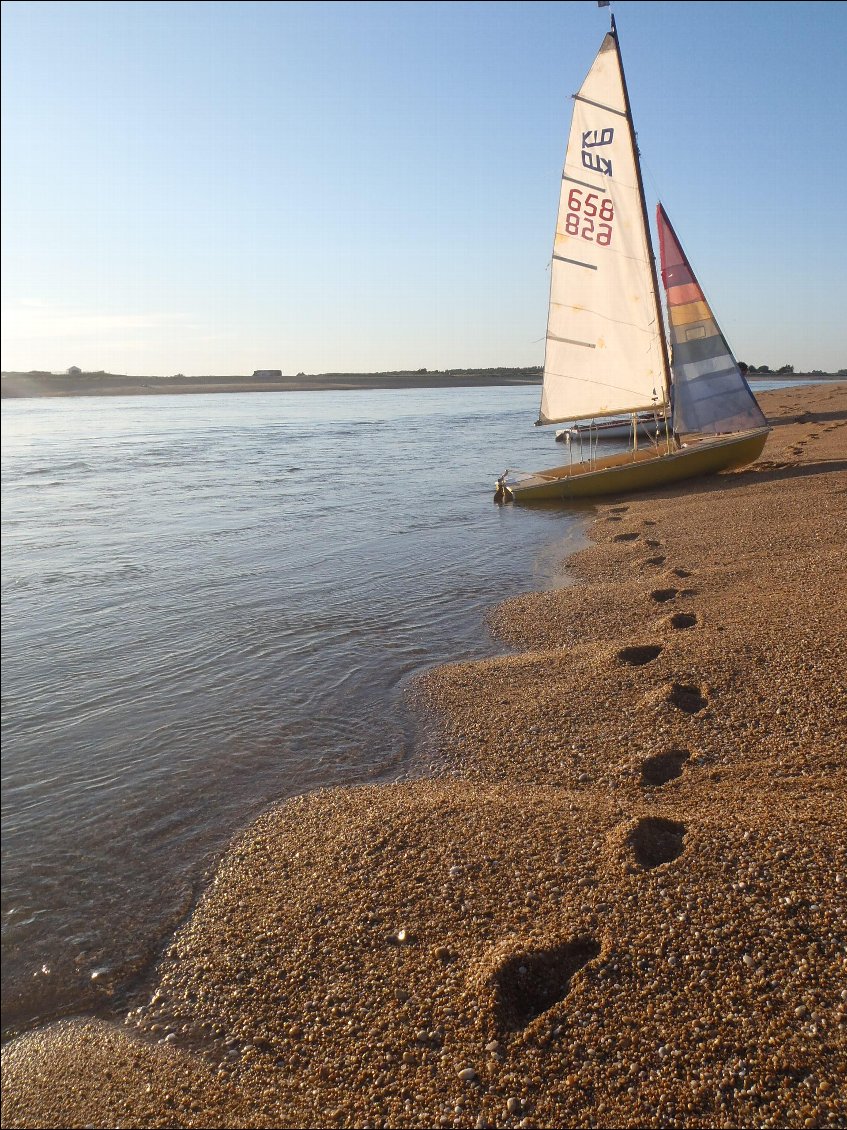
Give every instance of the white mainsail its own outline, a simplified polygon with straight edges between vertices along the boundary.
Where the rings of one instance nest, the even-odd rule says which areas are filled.
[[[607,34],[589,74],[577,94],[564,167],[553,256],[540,424],[599,417],[664,406],[667,401],[667,381],[662,338],[663,330],[645,218],[635,145],[616,38]]]

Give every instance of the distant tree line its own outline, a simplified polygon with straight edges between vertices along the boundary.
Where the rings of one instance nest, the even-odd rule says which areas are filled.
[[[752,373],[783,375],[793,374],[795,370],[793,365],[786,364],[775,370],[766,364],[759,366],[751,366],[742,361],[738,362],[740,370],[743,374]]]

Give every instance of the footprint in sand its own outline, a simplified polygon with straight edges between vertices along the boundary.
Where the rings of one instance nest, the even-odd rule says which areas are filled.
[[[699,621],[695,613],[678,612],[673,614],[668,618],[667,622],[672,629],[679,630],[690,628],[695,626]]]
[[[655,555],[655,556],[647,558],[641,563],[645,565],[656,566],[662,566],[665,562],[667,558],[663,555]]]
[[[616,534],[612,540],[615,542],[632,542],[638,539],[641,535],[637,532],[625,532],[627,533]]]
[[[582,936],[559,946],[512,955],[493,973],[493,985],[497,1028],[503,1034],[520,1031],[567,996],[573,976],[600,953],[600,943],[592,937]]]
[[[675,598],[680,591],[675,588],[671,587],[652,590],[650,594],[651,599],[658,603],[665,603]]]
[[[628,511],[629,507],[624,505],[609,508],[609,512],[613,514],[622,514]]]
[[[667,702],[684,713],[693,715],[699,713],[707,708],[709,701],[707,696],[700,687],[688,684],[672,683],[667,694]]]
[[[673,749],[649,757],[641,764],[641,786],[653,788],[661,787],[669,781],[678,778],[682,775],[683,769],[690,756],[690,751],[683,749]]]
[[[648,645],[638,645],[626,647],[617,652],[617,659],[621,664],[631,666],[643,666],[655,660],[661,654],[663,646],[655,644]]]
[[[673,575],[674,575],[680,578],[686,578],[692,576],[692,574],[690,571],[683,568],[673,568],[671,571]]]
[[[684,850],[684,839],[687,829],[685,824],[660,817],[644,817],[637,822],[628,835],[627,842],[635,858],[636,863],[646,871],[678,858]]]

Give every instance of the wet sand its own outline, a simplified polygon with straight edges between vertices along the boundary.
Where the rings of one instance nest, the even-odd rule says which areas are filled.
[[[759,398],[775,426],[760,462],[745,470],[596,506],[588,547],[566,563],[575,585],[511,600],[491,613],[492,630],[516,647],[507,657],[435,669],[417,688],[420,709],[444,720],[438,773],[390,786],[329,790],[290,801],[260,818],[229,850],[195,911],[167,948],[144,1000],[120,1024],[73,1019],[24,1036],[3,1050],[3,1126],[547,1127],[574,1126],[824,1127],[847,1126],[847,874],[844,531],[847,527],[847,384],[780,389]]]

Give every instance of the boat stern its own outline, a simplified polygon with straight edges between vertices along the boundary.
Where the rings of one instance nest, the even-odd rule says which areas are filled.
[[[507,469],[495,483],[494,503],[503,503],[512,501],[513,497],[507,481],[509,470]]]

